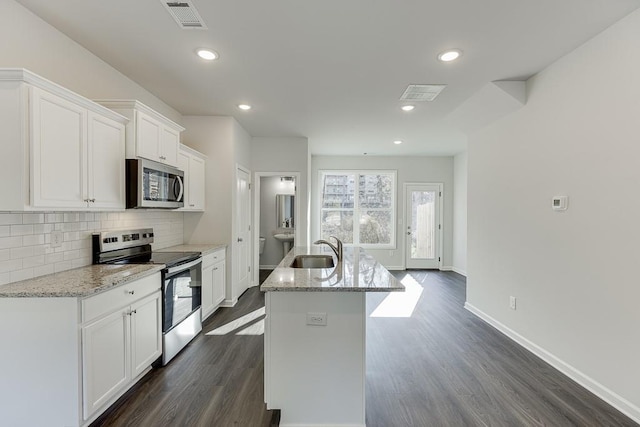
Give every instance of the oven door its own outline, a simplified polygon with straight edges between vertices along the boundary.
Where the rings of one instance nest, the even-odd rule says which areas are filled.
[[[196,260],[164,270],[163,300],[163,333],[167,333],[173,328],[201,307],[201,257]]]

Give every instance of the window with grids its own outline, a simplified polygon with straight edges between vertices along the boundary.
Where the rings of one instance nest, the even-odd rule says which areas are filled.
[[[395,203],[396,171],[320,171],[319,179],[321,200],[320,234],[322,239],[327,239],[331,236],[337,236],[343,243],[372,248],[384,248],[395,247]]]

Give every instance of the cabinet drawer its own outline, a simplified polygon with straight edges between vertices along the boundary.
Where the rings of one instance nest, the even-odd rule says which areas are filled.
[[[83,323],[97,318],[134,302],[145,296],[161,289],[161,275],[159,272],[141,279],[124,284],[94,296],[88,297],[82,301],[82,321]]]
[[[202,263],[203,268],[204,268],[208,267],[225,259],[225,248],[222,248],[217,250],[210,254],[203,256]]]

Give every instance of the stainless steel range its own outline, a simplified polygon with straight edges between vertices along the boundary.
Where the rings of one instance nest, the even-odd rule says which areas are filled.
[[[93,234],[93,264],[163,264],[167,267],[162,271],[163,319],[163,349],[162,362],[164,366],[202,330],[201,315],[201,252],[170,252],[152,251],[151,244],[154,238],[153,229],[149,228],[139,229],[110,231]]]

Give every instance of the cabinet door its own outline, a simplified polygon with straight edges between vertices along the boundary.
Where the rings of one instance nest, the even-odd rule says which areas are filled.
[[[161,149],[160,142],[161,140],[162,126],[160,122],[142,112],[138,111],[136,113],[136,153],[138,157],[142,157],[151,160],[161,162]]]
[[[189,197],[188,204],[189,208],[193,210],[204,211],[205,205],[205,160],[198,157],[191,156],[189,160]]]
[[[132,378],[135,378],[151,365],[162,353],[162,340],[161,292],[157,292],[135,303],[131,307],[131,322]]]
[[[103,209],[125,209],[125,125],[95,113],[89,112],[88,123],[88,183],[89,207]]]
[[[220,263],[214,264],[213,269],[213,302],[215,306],[221,303],[225,298],[225,290],[226,280],[225,267],[225,263],[224,259]]]
[[[31,126],[30,130],[31,140],[31,204],[35,207],[85,208],[87,204],[87,163],[86,159],[87,137],[87,110],[62,98],[32,86],[30,101]]]
[[[214,300],[214,292],[213,288],[214,284],[214,265],[202,268],[202,274],[201,303],[202,320],[209,316],[213,311],[215,307]]]
[[[82,331],[83,365],[83,398],[84,420],[89,417],[128,384],[130,377],[130,315],[127,308],[118,311],[84,327]]]
[[[190,210],[189,203],[190,205],[190,186],[191,178],[190,180],[189,161],[191,156],[187,153],[181,150],[178,153],[178,160],[177,167],[184,172],[184,207],[178,210]]]
[[[179,136],[179,132],[170,128],[163,126],[161,131],[160,144],[160,157],[162,162],[175,167],[178,165],[178,156]]]

